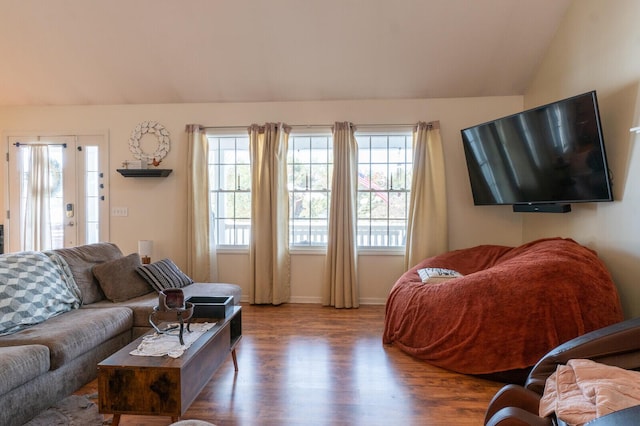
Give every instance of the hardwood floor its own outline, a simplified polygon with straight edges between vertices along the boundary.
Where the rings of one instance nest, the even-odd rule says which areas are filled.
[[[412,358],[394,347],[383,345],[381,339],[384,317],[384,306],[362,306],[358,309],[342,310],[307,304],[286,304],[279,307],[244,305],[242,315],[243,338],[237,349],[239,371],[235,373],[230,356],[181,419],[202,419],[220,426],[235,425],[481,425],[488,402],[502,384],[446,371]],[[167,425],[171,423],[169,417],[122,416],[120,425]],[[81,395],[98,391],[94,381],[76,392]]]

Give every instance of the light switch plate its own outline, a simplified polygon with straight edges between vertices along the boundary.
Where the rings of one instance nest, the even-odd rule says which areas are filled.
[[[123,217],[128,216],[128,208],[126,207],[112,207],[111,211],[111,215],[114,216],[119,216]]]

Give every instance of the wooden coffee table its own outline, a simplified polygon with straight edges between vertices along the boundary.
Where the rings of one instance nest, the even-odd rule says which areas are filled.
[[[209,381],[217,369],[231,352],[236,372],[238,369],[235,348],[242,336],[241,321],[241,306],[234,306],[232,314],[223,319],[216,319],[216,325],[199,337],[179,358],[142,356],[134,356],[129,353],[138,347],[143,337],[139,338],[98,364],[98,391],[99,413],[114,415],[112,425],[118,426],[122,414],[170,416],[173,422],[178,421]]]

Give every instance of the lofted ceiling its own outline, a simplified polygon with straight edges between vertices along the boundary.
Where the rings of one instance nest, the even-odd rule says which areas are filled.
[[[102,0],[0,0],[0,106],[284,101],[495,96],[523,94],[572,0]]]

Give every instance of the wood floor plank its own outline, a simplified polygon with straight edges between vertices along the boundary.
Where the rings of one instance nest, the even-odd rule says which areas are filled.
[[[358,309],[337,309],[308,304],[286,304],[279,306],[243,305],[243,337],[237,349],[238,372],[234,371],[231,356],[220,368],[185,414],[184,419],[201,419],[220,426],[235,425],[481,425],[488,402],[502,384],[447,371],[412,358],[394,347],[383,345],[381,339],[384,317],[384,306],[362,306]],[[125,416],[121,418],[120,425],[154,426],[171,424],[169,417]],[[95,392],[97,388],[95,380],[76,393],[83,394]]]

